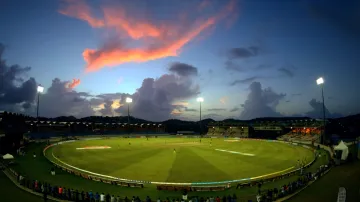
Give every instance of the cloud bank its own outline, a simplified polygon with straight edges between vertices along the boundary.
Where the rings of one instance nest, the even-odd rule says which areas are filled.
[[[239,117],[241,119],[247,120],[260,117],[276,117],[283,116],[278,112],[276,112],[276,107],[279,103],[279,101],[283,99],[287,95],[282,93],[279,94],[275,92],[270,88],[268,88],[262,89],[260,82],[254,82],[250,84],[249,88],[250,92],[248,95],[247,99],[244,104],[243,109]]]
[[[46,117],[69,116],[81,117],[97,115],[106,116],[127,115],[127,105],[125,102],[126,97],[130,97],[134,100],[130,105],[130,109],[131,115],[136,117],[154,121],[162,121],[171,118],[173,110],[190,111],[197,111],[186,107],[186,103],[183,102],[178,105],[174,104],[177,101],[195,97],[199,94],[200,90],[199,86],[194,81],[191,75],[197,72],[197,68],[190,65],[187,65],[192,69],[182,76],[176,75],[184,69],[177,69],[176,73],[165,74],[156,79],[150,78],[144,79],[141,86],[133,94],[119,93],[112,93],[96,95],[92,95],[86,92],[79,92],[73,88],[80,84],[80,79],[74,79],[71,81],[63,81],[58,78],[53,79],[51,86],[44,91],[40,96],[39,115]],[[2,57],[4,50],[4,46],[0,44],[0,78],[1,82],[0,95],[0,110],[5,110],[23,113],[34,116],[36,111],[37,83],[34,78],[27,78],[26,74],[32,69],[29,66],[24,68],[17,65],[8,66]]]

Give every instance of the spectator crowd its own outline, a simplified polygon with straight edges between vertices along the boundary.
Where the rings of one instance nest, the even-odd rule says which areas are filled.
[[[191,197],[187,198],[187,193],[184,193],[183,197],[179,198],[175,198],[151,199],[149,196],[141,200],[138,196],[134,196],[131,198],[125,197],[121,197],[118,195],[107,194],[90,190],[91,191],[78,190],[67,187],[64,187],[56,185],[52,185],[48,183],[35,180],[30,180],[12,170],[11,171],[17,178],[19,184],[35,192],[42,193],[45,202],[51,196],[57,199],[80,202],[142,202],[140,201],[149,202],[153,201],[160,202],[186,202],[184,201],[193,202],[236,202],[237,198],[235,194],[233,196],[213,197]],[[285,197],[292,194],[305,186],[310,182],[322,176],[329,167],[330,166],[326,165],[321,167],[316,172],[312,173],[310,172],[300,175],[297,180],[277,188],[265,190],[261,190],[261,183],[258,184],[258,193],[256,197],[257,202],[267,202],[274,201],[277,199]]]

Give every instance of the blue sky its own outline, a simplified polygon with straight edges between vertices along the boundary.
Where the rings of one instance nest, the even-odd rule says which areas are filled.
[[[360,18],[360,4],[355,1],[342,2],[338,1],[284,1],[236,1],[236,19],[232,16],[222,18],[213,25],[205,29],[183,46],[177,56],[170,56],[142,62],[127,62],[109,67],[105,67],[90,73],[85,72],[87,64],[82,55],[85,49],[97,49],[109,41],[106,29],[93,28],[85,21],[70,15],[65,15],[58,12],[61,7],[71,5],[71,1],[46,1],[42,0],[28,1],[0,1],[0,41],[6,48],[3,58],[7,64],[18,64],[23,67],[28,66],[32,68],[27,74],[48,89],[55,77],[65,82],[78,77],[82,83],[72,90],[79,92],[88,92],[94,95],[109,93],[135,93],[145,78],[158,78],[165,74],[170,74],[168,68],[176,61],[196,67],[199,75],[191,78],[194,85],[198,84],[201,94],[173,100],[174,101],[187,101],[189,108],[197,108],[196,97],[201,96],[205,97],[204,109],[223,109],[216,112],[221,118],[241,116],[241,106],[248,98],[251,81],[261,82],[262,89],[270,87],[275,94],[287,94],[276,100],[277,104],[269,103],[273,110],[284,115],[304,114],[314,109],[308,104],[311,99],[320,100],[320,89],[314,81],[320,76],[324,77],[325,103],[331,113],[352,114],[360,111],[357,101],[360,97],[357,88],[360,84],[359,76]],[[101,8],[105,5],[115,5],[135,11],[133,16],[127,12],[128,18],[137,19],[143,17],[141,13],[151,14],[150,22],[157,23],[180,24],[179,17],[181,13],[189,13],[189,19],[205,19],[218,13],[229,1],[210,0],[203,12],[189,11],[205,1],[168,1],[160,0],[146,3],[142,1],[124,1],[121,5],[115,1],[82,1],[94,10],[94,16],[101,16]],[[245,70],[232,70],[226,67],[229,51],[236,48],[247,48],[253,46],[259,47],[260,51],[255,57],[237,58],[231,60]],[[232,81],[254,78],[231,86]],[[228,112],[237,105],[240,109],[235,113]],[[185,111],[179,117],[192,119]],[[137,40],[130,39],[134,46],[138,46]],[[289,75],[278,69],[286,69]],[[232,23],[227,26],[229,17]],[[256,68],[262,65],[267,69]],[[219,102],[222,97],[225,102]]]

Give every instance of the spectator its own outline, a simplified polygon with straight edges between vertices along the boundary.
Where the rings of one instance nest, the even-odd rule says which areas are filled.
[[[110,202],[111,197],[110,196],[109,194],[106,194],[105,199],[106,202]]]
[[[83,190],[80,195],[80,201],[84,201],[85,199],[85,192]]]
[[[95,201],[98,202],[100,201],[100,196],[98,192],[96,192],[95,197]]]
[[[103,192],[101,195],[100,193],[100,202],[105,202],[105,196]]]
[[[47,198],[47,192],[45,191],[43,191],[43,198],[44,202],[48,202],[47,201],[48,196]]]
[[[145,201],[147,202],[151,202],[151,200],[149,196],[147,196]]]
[[[87,201],[90,201],[90,197],[89,192],[85,192],[85,199],[83,200]]]
[[[93,201],[94,197],[94,196],[91,189],[88,193],[89,197],[88,196],[89,200],[89,201]]]
[[[228,202],[232,202],[232,197],[229,195],[228,194],[227,200]]]
[[[62,187],[59,186],[58,189],[58,194],[59,198],[63,198],[62,197],[63,190]]]
[[[70,201],[72,199],[71,196],[71,191],[69,187],[67,190],[67,197]]]
[[[216,198],[216,202],[221,202],[220,197],[218,195]]]
[[[115,202],[115,198],[113,194],[110,199],[110,202]]]
[[[79,193],[77,189],[75,192],[75,201],[79,201]]]
[[[232,202],[236,202],[237,200],[237,198],[235,194],[233,194],[232,201]]]
[[[261,202],[261,195],[259,193],[256,197],[257,202]]]
[[[160,198],[158,198],[157,202],[161,202]]]

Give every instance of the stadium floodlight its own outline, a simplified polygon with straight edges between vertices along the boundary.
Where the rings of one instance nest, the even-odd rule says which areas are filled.
[[[199,102],[200,106],[200,111],[199,109],[200,115],[199,114],[200,118],[199,124],[200,128],[200,137],[202,133],[202,127],[201,120],[202,122],[201,111],[201,103],[204,102],[204,98],[200,97],[198,97],[196,101]]]
[[[125,100],[128,105],[128,124],[130,125],[130,105],[132,102],[132,98],[128,97],[127,96],[126,100]],[[130,126],[129,128],[130,131]]]
[[[44,87],[40,85],[38,85],[37,88],[38,99],[37,100],[37,120],[39,116],[39,110],[40,98],[40,94],[43,93],[44,89]]]
[[[43,93],[44,89],[44,87],[40,85],[37,87],[37,92],[39,93]]]
[[[201,102],[199,103],[204,102],[204,98],[200,97],[198,97],[197,100],[197,102]]]
[[[320,85],[324,83],[324,79],[321,77],[319,77],[316,81],[317,85]]]
[[[128,97],[126,99],[126,103],[132,103],[132,98]]]
[[[323,111],[322,109],[323,113],[323,128],[321,136],[321,140],[320,143],[324,144],[325,134],[325,109],[324,96],[323,83],[324,85],[324,79],[321,77],[319,77],[316,81],[317,85],[320,85],[321,87],[322,102],[323,106],[322,105]]]

